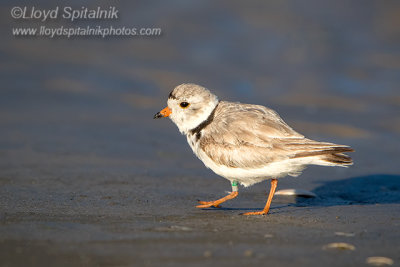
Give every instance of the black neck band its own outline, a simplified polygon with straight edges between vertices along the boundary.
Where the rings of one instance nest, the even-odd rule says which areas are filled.
[[[200,131],[210,124],[213,120],[214,118],[215,112],[219,104],[219,101],[217,104],[210,114],[206,120],[201,123],[196,127],[188,131],[193,135],[197,135],[196,136],[198,140],[200,137]]]

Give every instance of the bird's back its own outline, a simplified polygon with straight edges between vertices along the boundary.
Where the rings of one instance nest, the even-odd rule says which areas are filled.
[[[202,156],[195,152],[206,165],[204,157],[208,157],[218,166],[234,169],[257,170],[264,169],[268,171],[268,165],[284,162],[289,163],[282,167],[282,175],[296,174],[303,169],[305,165],[310,164],[333,166],[346,166],[352,164],[351,158],[343,153],[354,151],[347,146],[311,140],[298,133],[285,123],[276,112],[263,106],[221,101],[217,107],[211,123],[205,127],[199,140],[199,146]],[[214,170],[215,166],[207,166]],[[253,175],[259,175],[259,171]]]

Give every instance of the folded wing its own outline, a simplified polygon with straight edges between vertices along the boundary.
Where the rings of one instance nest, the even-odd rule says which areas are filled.
[[[352,152],[353,150],[347,146],[315,141],[306,138],[287,125],[275,111],[262,106],[227,102],[221,101],[215,113],[213,123],[206,127],[204,136],[200,140],[200,145],[204,152],[218,164],[236,168],[257,168],[262,167],[271,163],[289,159],[296,159],[308,157],[312,157],[317,159],[322,162],[314,164],[323,164],[325,160],[328,165],[347,165],[352,164],[351,158],[343,153],[346,152]]]

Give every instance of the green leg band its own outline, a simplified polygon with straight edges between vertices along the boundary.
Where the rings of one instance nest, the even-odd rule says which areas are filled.
[[[238,182],[236,181],[232,181],[231,183],[232,187],[232,191],[235,192],[239,191],[238,190]]]

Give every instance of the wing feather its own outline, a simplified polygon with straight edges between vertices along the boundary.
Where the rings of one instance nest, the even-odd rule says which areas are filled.
[[[318,142],[306,138],[288,126],[276,112],[263,106],[237,103],[221,101],[217,109],[212,123],[206,127],[200,140],[200,146],[206,154],[218,164],[236,168],[258,168],[266,165],[270,163],[288,159],[323,154],[327,154],[334,152],[348,152],[348,150],[336,150],[339,148],[347,148],[347,146],[336,145],[332,143]]]

